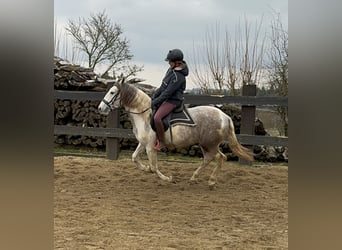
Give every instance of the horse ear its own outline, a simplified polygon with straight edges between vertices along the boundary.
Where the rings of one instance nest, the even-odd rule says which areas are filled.
[[[122,72],[118,78],[117,84],[120,89],[122,85],[125,84],[125,76],[124,78],[123,74]]]
[[[125,77],[124,77],[122,72],[118,78],[117,77],[116,85],[120,90],[121,88],[121,87],[124,83],[125,85]]]
[[[121,80],[121,85],[124,84],[126,79],[123,75],[123,74],[122,72],[120,76]]]
[[[120,85],[124,84],[126,79],[123,74],[122,72],[118,78],[118,82]]]

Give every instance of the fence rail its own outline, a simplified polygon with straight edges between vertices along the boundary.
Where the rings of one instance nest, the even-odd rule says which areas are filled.
[[[287,146],[289,138],[285,137],[259,136],[254,135],[250,128],[254,128],[255,112],[255,106],[288,106],[288,97],[264,97],[250,96],[250,93],[253,95],[253,88],[252,92],[246,94],[248,96],[221,96],[217,95],[213,96],[191,95],[185,95],[185,103],[188,104],[202,105],[213,104],[237,104],[242,106],[242,123],[242,127],[250,127],[247,132],[241,128],[241,134],[238,134],[237,137],[241,144],[248,145],[259,145],[282,146]],[[116,119],[116,122],[110,121],[107,122],[107,128],[91,127],[81,127],[61,125],[54,125],[54,135],[81,135],[103,137],[107,138],[107,157],[111,159],[117,159],[118,155],[118,138],[135,138],[135,137],[131,129],[123,129],[111,124],[118,124],[118,112],[114,111],[115,115],[111,115],[106,119]],[[84,100],[95,101],[99,101],[103,99],[105,92],[68,91],[54,90],[54,99]],[[243,124],[244,121],[251,123],[250,126]]]
[[[268,97],[246,96],[232,96],[210,95],[211,96],[203,95],[195,95],[185,94],[185,103],[190,104],[198,105],[213,104],[221,104],[225,103],[230,104],[249,105],[254,106],[288,106],[288,97]],[[54,98],[57,99],[83,100],[99,101],[102,100],[106,92],[98,92],[76,91],[72,91],[54,90]]]
[[[54,125],[54,134],[73,135],[79,135],[99,137],[114,138],[123,138],[134,139],[135,137],[131,129],[114,128],[82,127],[62,125]],[[260,145],[281,146],[287,146],[287,137],[279,137],[265,136],[251,135],[237,134],[236,136],[241,144],[250,145]]]

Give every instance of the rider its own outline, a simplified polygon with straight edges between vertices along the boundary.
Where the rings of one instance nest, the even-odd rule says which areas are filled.
[[[166,149],[165,143],[164,128],[162,121],[162,119],[175,109],[179,107],[182,103],[184,98],[183,95],[184,91],[186,88],[186,76],[188,75],[189,71],[186,63],[183,59],[183,52],[179,49],[173,49],[168,52],[165,62],[167,60],[170,66],[165,75],[162,81],[161,85],[156,91],[152,99],[152,103],[151,105],[153,110],[156,110],[155,114],[153,118],[157,135],[157,139],[155,147],[156,151],[165,151]]]

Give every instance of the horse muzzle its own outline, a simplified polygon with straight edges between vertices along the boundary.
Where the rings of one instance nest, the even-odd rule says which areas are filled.
[[[98,108],[99,113],[103,115],[108,115],[111,110],[111,109],[110,107],[106,105],[102,105],[102,103],[101,103]]]

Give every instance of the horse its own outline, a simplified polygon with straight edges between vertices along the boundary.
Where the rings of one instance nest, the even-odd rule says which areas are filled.
[[[199,145],[203,154],[203,162],[194,172],[190,179],[190,183],[196,182],[196,179],[200,171],[208,165],[211,161],[216,160],[216,165],[212,172],[208,181],[209,188],[212,188],[217,184],[216,171],[221,168],[223,161],[227,161],[227,157],[221,152],[219,146],[228,138],[228,144],[233,153],[239,157],[248,161],[253,161],[253,152],[240,144],[237,139],[234,129],[234,125],[231,118],[218,108],[211,106],[198,106],[190,108],[186,108],[196,125],[195,126],[177,125],[172,125],[172,134],[169,127],[165,133],[165,141],[166,145],[169,149],[180,148],[185,148],[194,145]],[[107,92],[98,107],[99,112],[104,115],[108,115],[110,111],[123,107],[128,114],[133,127],[133,132],[139,142],[137,147],[132,156],[132,160],[139,169],[157,174],[162,180],[172,182],[172,176],[166,176],[160,172],[157,163],[157,152],[154,148],[156,140],[156,133],[152,128],[150,123],[152,111],[151,106],[151,99],[147,94],[137,87],[123,80],[120,82],[116,82]],[[141,161],[139,154],[145,150],[148,158],[149,165],[145,166]]]

